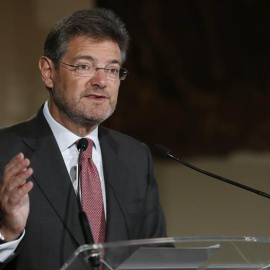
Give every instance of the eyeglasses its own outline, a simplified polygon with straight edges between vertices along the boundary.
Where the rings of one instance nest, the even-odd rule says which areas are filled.
[[[104,70],[105,73],[107,77],[107,79],[114,80],[118,80],[116,79],[123,80],[126,78],[126,77],[128,73],[127,69],[123,68],[119,68],[115,67],[111,68],[105,68],[95,67],[90,64],[83,64],[75,65],[69,64],[62,62],[59,63],[73,68],[74,68],[74,74],[80,76],[91,77],[95,75],[95,73],[99,71],[100,70]]]

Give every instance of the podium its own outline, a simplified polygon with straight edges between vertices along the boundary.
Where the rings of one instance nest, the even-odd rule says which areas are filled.
[[[186,270],[199,269],[225,270],[230,269],[236,270],[253,269],[270,269],[270,239],[266,238],[252,237],[177,237],[173,238],[164,238],[146,239],[126,241],[112,242],[102,244],[84,245],[78,248],[59,270],[78,270],[89,269],[94,270],[98,269],[99,262],[103,263],[103,270],[140,270],[159,269],[163,270],[176,269],[184,269]]]

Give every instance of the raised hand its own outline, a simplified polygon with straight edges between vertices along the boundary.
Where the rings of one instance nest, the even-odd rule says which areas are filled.
[[[24,157],[23,153],[20,153],[12,159],[7,165],[4,172],[0,185],[0,198],[1,216],[0,225],[1,231],[6,241],[11,241],[17,239],[25,228],[29,212],[30,207],[29,202],[29,197],[28,193],[33,187],[33,182],[29,181],[25,181],[33,174],[33,169],[29,167],[30,163],[30,160]]]

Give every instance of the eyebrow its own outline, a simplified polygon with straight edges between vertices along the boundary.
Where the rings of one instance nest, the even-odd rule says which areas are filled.
[[[73,59],[75,61],[80,60],[84,59],[82,60],[97,61],[90,55],[80,55],[78,56]],[[120,61],[116,59],[111,59],[113,60],[109,60],[108,63],[109,64],[119,64],[121,67],[121,63]]]
[[[92,56],[88,55],[81,55],[77,56],[72,60],[76,61],[82,59],[86,60],[95,61],[95,60]]]

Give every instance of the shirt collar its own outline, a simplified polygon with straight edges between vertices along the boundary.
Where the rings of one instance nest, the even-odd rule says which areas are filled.
[[[48,105],[48,101],[46,101],[43,108],[43,112],[46,119],[53,133],[61,152],[65,151],[67,149],[73,145],[77,140],[78,140],[82,138],[78,136],[60,124],[54,119],[50,113]],[[96,127],[91,133],[84,137],[90,139],[94,142],[94,146],[97,148],[98,152],[100,148],[99,144],[98,135],[98,127]]]

